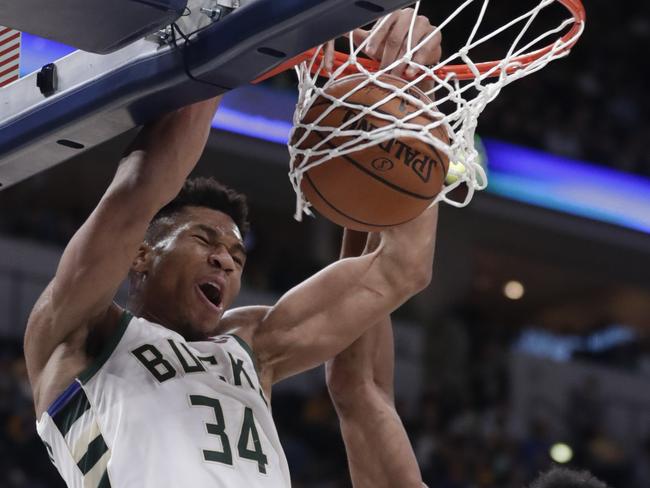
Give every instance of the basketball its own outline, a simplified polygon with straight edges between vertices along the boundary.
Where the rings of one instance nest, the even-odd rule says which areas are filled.
[[[441,190],[449,164],[448,157],[443,151],[416,138],[396,137],[365,149],[332,158],[306,171],[301,182],[301,189],[307,201],[322,215],[336,224],[358,231],[378,231],[410,221],[420,215],[431,203]],[[359,110],[351,107],[341,106],[331,111],[318,125],[322,130],[315,127],[297,147],[302,150],[311,148],[324,139],[334,130],[342,126],[359,114]],[[343,132],[350,130],[369,132],[392,123],[371,113],[342,128],[343,135],[330,139],[326,144],[328,148],[334,149],[352,138]],[[356,105],[371,107],[385,99],[393,91],[371,82],[348,97],[345,101]],[[401,120],[419,110],[407,97],[398,95],[377,107],[377,111]],[[341,78],[324,91],[334,98],[342,98],[367,78],[363,73]],[[331,107],[331,101],[320,95],[301,121],[305,124],[313,123],[326,110]],[[424,113],[405,121],[412,124],[426,125],[436,121],[433,115]],[[406,82],[394,76],[382,75],[379,81],[403,88]],[[449,140],[445,128],[440,126],[432,130],[432,135],[447,144]],[[430,104],[431,100],[420,90],[414,87],[408,89],[408,94]],[[304,127],[293,132],[292,143],[297,144],[304,135]],[[297,158],[295,164],[299,167],[310,163],[313,158]]]

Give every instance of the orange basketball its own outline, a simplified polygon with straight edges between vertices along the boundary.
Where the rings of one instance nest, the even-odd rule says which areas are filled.
[[[410,221],[422,213],[441,191],[449,162],[444,152],[415,138],[394,138],[380,144],[342,156],[335,157],[309,170],[304,174],[301,185],[304,196],[319,213],[339,225],[361,231],[378,231]],[[392,92],[371,82],[347,98],[347,102],[363,106],[373,106]],[[377,111],[402,119],[417,111],[417,107],[404,97],[396,96],[378,107]],[[343,106],[336,108],[318,123],[319,127],[338,128],[358,114],[358,110]],[[364,74],[343,77],[325,90],[327,94],[340,99],[367,78]],[[389,122],[370,113],[342,130],[368,131],[386,126]],[[322,96],[316,100],[303,119],[303,123],[308,124],[316,120],[332,103]],[[297,148],[302,149],[312,148],[332,132],[314,129]],[[436,121],[431,115],[422,114],[406,122],[425,125]],[[328,141],[327,147],[334,148],[350,140],[352,136],[339,136]],[[400,87],[407,83],[394,76],[384,75],[379,80]],[[439,127],[432,131],[434,136],[448,144],[449,140],[445,128]],[[417,88],[409,88],[409,94],[431,104],[430,99]],[[303,128],[295,131],[291,142],[295,145],[305,133]],[[297,158],[295,163],[298,167],[309,163],[310,159]]]

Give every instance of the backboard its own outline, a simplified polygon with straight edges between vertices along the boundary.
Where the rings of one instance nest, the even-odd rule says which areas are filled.
[[[10,84],[0,90],[0,190],[18,182],[178,107],[212,97],[252,81],[270,69],[304,51],[409,4],[410,0],[374,0],[370,1],[324,0],[191,0],[185,13],[174,28],[166,28],[105,56],[77,50],[43,69]]]

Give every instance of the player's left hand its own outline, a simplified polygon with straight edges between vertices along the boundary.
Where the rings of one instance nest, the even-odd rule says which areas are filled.
[[[363,52],[370,57],[380,62],[380,68],[384,69],[405,56],[409,48],[409,33],[412,22],[414,24],[410,48],[415,47],[427,38],[426,42],[413,56],[412,60],[419,64],[429,66],[437,64],[440,60],[442,53],[441,45],[442,37],[440,32],[435,32],[437,28],[431,24],[427,17],[421,15],[415,16],[414,8],[406,8],[393,13],[381,24],[370,30],[356,29],[353,33],[353,40],[357,46],[363,45]],[[400,77],[412,78],[417,75],[418,70],[406,63],[400,63],[391,70],[390,74]],[[332,40],[325,48],[325,66],[328,71],[332,69],[334,54],[334,44]],[[366,45],[362,44],[368,39]]]

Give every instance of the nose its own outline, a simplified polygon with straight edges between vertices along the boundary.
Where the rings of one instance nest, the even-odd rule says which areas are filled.
[[[224,246],[220,245],[212,250],[208,257],[208,261],[210,265],[223,270],[228,273],[232,272],[235,267],[233,258]]]

